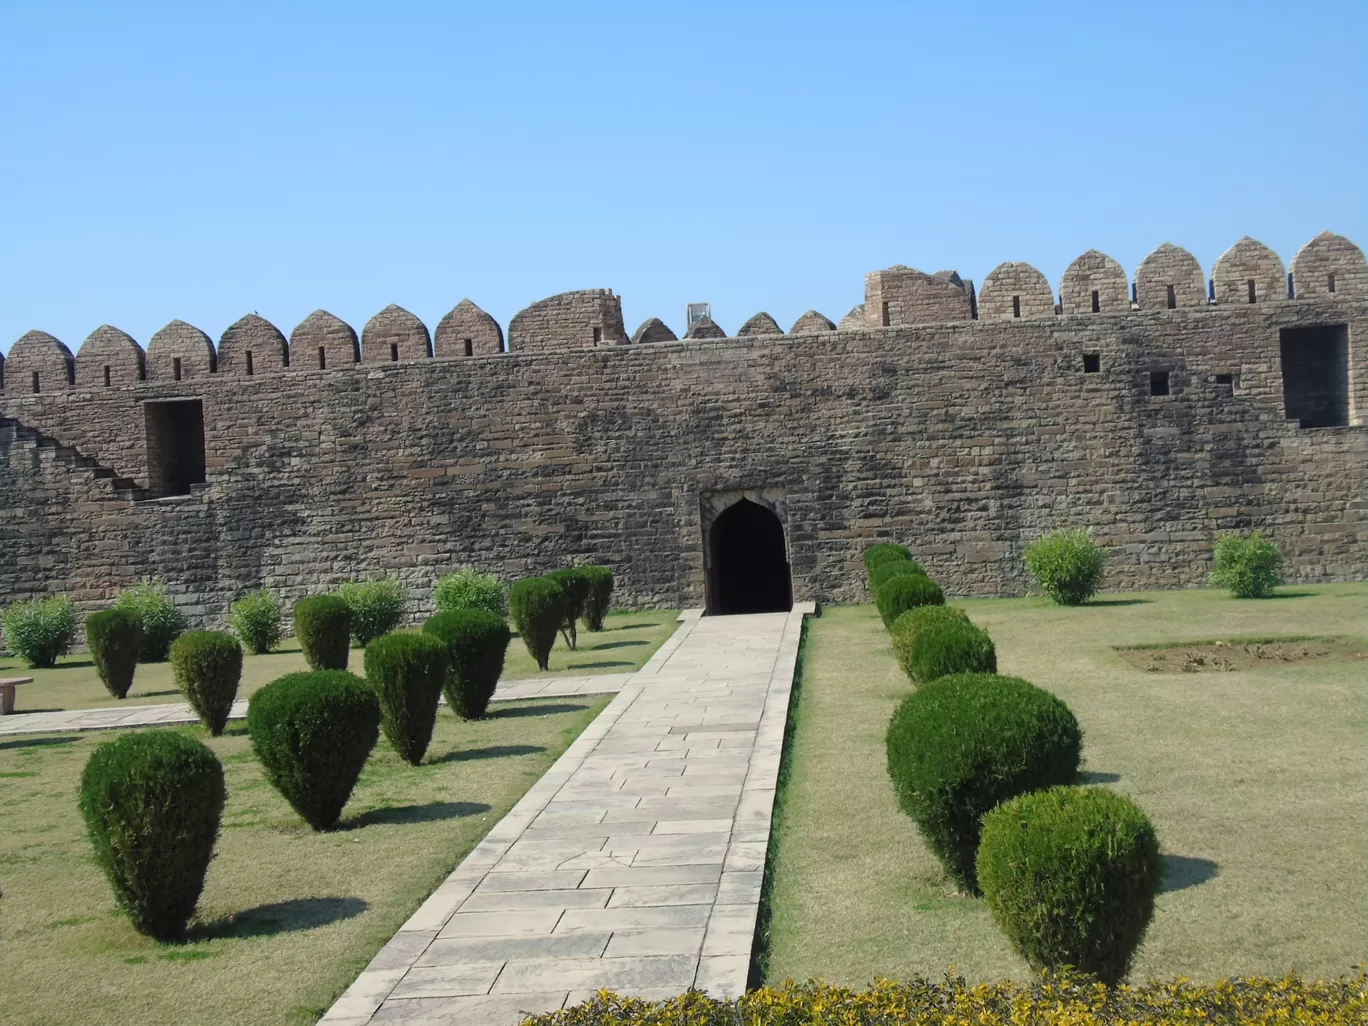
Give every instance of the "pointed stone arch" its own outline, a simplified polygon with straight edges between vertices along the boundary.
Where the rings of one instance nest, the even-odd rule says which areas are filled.
[[[818,333],[836,331],[836,326],[829,318],[814,310],[809,310],[799,317],[790,329],[789,334],[795,334]]]
[[[737,333],[738,337],[769,335],[778,335],[783,334],[783,330],[771,315],[762,311],[752,316],[739,328]]]
[[[1189,251],[1165,242],[1145,258],[1136,272],[1136,296],[1140,309],[1146,311],[1174,308],[1201,307],[1207,304],[1206,279],[1200,264]]]
[[[298,370],[330,369],[354,365],[360,361],[359,341],[352,327],[328,311],[320,309],[313,312],[296,326],[290,337],[290,368]]]
[[[440,320],[434,334],[434,354],[439,357],[484,356],[501,354],[504,350],[504,337],[501,327],[493,317],[467,298],[462,300]]]
[[[1131,308],[1129,281],[1125,270],[1118,261],[1095,249],[1090,249],[1072,262],[1061,277],[1060,298],[1063,314],[1110,313],[1129,312]]]
[[[850,310],[841,320],[838,324],[838,330],[853,330],[866,327],[866,309],[864,304],[859,304]]]
[[[1368,264],[1362,251],[1346,237],[1324,231],[1304,245],[1293,258],[1291,270],[1295,296],[1299,298],[1316,297],[1327,297],[1339,299],[1360,299],[1368,297]]]
[[[1287,298],[1287,272],[1281,260],[1269,247],[1246,235],[1219,257],[1211,274],[1216,303],[1224,305],[1248,305]]]
[[[1053,316],[1055,311],[1054,297],[1046,275],[1027,262],[1008,261],[998,265],[983,281],[977,299],[979,320],[1010,320]]]
[[[289,358],[288,343],[283,333],[272,323],[254,312],[244,316],[227,328],[220,338],[218,349],[218,373],[253,375],[279,372],[287,368]]]
[[[360,341],[362,361],[368,363],[379,363],[425,359],[432,356],[432,341],[427,328],[417,316],[395,304],[391,304],[370,319],[363,328]]]
[[[703,493],[700,497],[700,523],[703,535],[707,613],[713,615],[790,610],[793,600],[792,577],[786,519],[786,496],[783,487],[759,487]]]
[[[145,378],[145,353],[132,337],[107,323],[97,328],[84,340],[76,356],[76,384],[82,388],[97,388],[134,385]]]
[[[36,393],[61,391],[71,387],[75,379],[75,360],[67,346],[50,333],[32,329],[19,338],[11,347],[5,366],[5,390],[13,394]]]
[[[145,359],[147,379],[158,381],[191,380],[208,376],[216,370],[216,352],[211,338],[200,329],[181,320],[177,319],[170,322],[151,337]]]
[[[728,337],[724,329],[717,325],[710,317],[705,316],[691,324],[685,334],[685,339],[715,339]]]
[[[642,322],[631,337],[631,342],[635,344],[649,344],[677,340],[676,334],[661,319],[652,317]]]

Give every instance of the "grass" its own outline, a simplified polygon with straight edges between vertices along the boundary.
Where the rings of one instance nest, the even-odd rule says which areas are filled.
[[[163,946],[138,935],[116,909],[107,882],[94,864],[74,797],[80,772],[93,749],[114,734],[27,737],[0,742],[4,830],[0,832],[0,923],[5,941],[3,1021],[41,1026],[81,1022],[119,1024],[294,1024],[314,1022],[420,903],[610,700],[603,697],[497,703],[486,721],[467,723],[444,711],[423,766],[403,765],[381,738],[335,833],[311,832],[264,779],[241,725],[213,740],[197,727],[183,730],[209,744],[225,765],[228,793],[223,828],[188,944]]]
[[[1319,977],[1346,974],[1368,949],[1368,744],[1368,678],[1362,664],[1325,662],[1231,673],[1158,675],[1131,668],[1112,647],[1238,636],[1363,635],[1368,621],[1368,584],[1299,587],[1295,600],[1239,601],[1218,590],[1104,596],[1083,608],[1060,608],[1042,599],[958,601],[995,639],[1001,672],[1024,677],[1064,698],[1084,727],[1085,780],[1131,795],[1152,816],[1166,857],[1167,880],[1132,979],[1184,974],[1200,980],[1236,974],[1299,972]],[[910,691],[873,606],[831,608],[811,624],[797,703],[791,762],[776,824],[767,979],[816,977],[861,986],[876,978],[939,977],[951,966],[974,982],[1027,975],[1027,968],[1001,935],[980,900],[956,895],[908,818],[898,810],[886,773],[884,733],[893,708]]]
[[[514,636],[507,651],[503,679],[510,680],[557,676],[582,676],[633,671],[640,668],[675,630],[678,611],[609,613],[602,632],[579,631],[578,650],[569,650],[559,636],[550,658],[550,671],[540,672],[519,637]],[[131,691],[122,701],[113,698],[99,679],[88,654],[64,655],[53,669],[30,670],[22,660],[12,656],[0,657],[0,676],[32,676],[35,683],[17,687],[16,713],[176,702],[184,699],[173,681],[170,662],[139,665]],[[243,698],[284,674],[308,669],[296,639],[285,639],[275,653],[259,656],[245,655],[238,697]],[[362,674],[362,651],[352,648],[349,669]]]

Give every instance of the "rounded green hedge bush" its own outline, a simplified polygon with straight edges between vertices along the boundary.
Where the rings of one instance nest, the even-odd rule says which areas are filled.
[[[1059,698],[1018,678],[981,673],[946,676],[916,691],[901,703],[891,719],[886,738],[888,768],[901,808],[914,820],[922,836],[953,878],[972,893],[977,891],[975,860],[982,816],[1000,803],[1017,795],[1075,781],[1081,753],[1082,735],[1074,715]]]
[[[431,739],[448,665],[447,647],[440,639],[429,634],[392,633],[373,640],[364,650],[364,663],[367,679],[376,692],[381,707],[381,727],[385,736],[400,758],[414,767],[421,763]]]
[[[900,666],[911,681],[916,682],[912,667],[912,654],[917,634],[925,628],[943,623],[967,623],[970,619],[965,611],[957,607],[932,605],[916,607],[902,614],[895,620],[890,628],[893,649]]]
[[[577,622],[583,614],[590,593],[591,583],[590,578],[578,567],[570,567],[552,571],[545,575],[561,585],[565,602],[561,631],[569,648],[573,650],[577,648]]]
[[[548,576],[518,580],[511,587],[509,597],[514,624],[529,653],[537,663],[540,670],[548,670],[549,653],[554,645],[556,635],[564,621],[566,600],[564,590],[558,581]]]
[[[882,585],[896,576],[900,576],[918,574],[924,576],[928,576],[922,566],[914,560],[889,560],[876,566],[868,575],[871,590],[876,591]]]
[[[423,631],[437,638],[446,646],[447,666],[444,689],[448,705],[463,719],[483,719],[502,672],[511,633],[505,620],[486,610],[466,609],[437,614],[424,622]]]
[[[55,665],[57,658],[68,651],[78,628],[79,618],[76,608],[69,598],[63,595],[55,598],[16,602],[7,607],[0,623],[6,648],[24,660],[30,668],[50,668]]]
[[[252,744],[269,781],[316,831],[329,829],[336,823],[378,738],[381,709],[376,693],[365,681],[340,669],[287,674],[253,694],[249,702],[247,722]]]
[[[977,876],[993,917],[1028,963],[1036,970],[1073,967],[1113,986],[1125,979],[1153,915],[1155,898],[1161,879],[1160,851],[1152,823],[1131,800],[1104,788],[1062,786],[1010,799],[984,816],[977,860]]]
[[[466,609],[483,609],[506,620],[508,614],[507,599],[504,587],[497,577],[492,574],[482,574],[471,567],[464,567],[458,572],[444,575],[438,579],[434,587],[434,602],[437,613]]]
[[[282,616],[279,599],[272,591],[261,589],[243,596],[233,603],[230,614],[230,624],[233,631],[248,651],[254,655],[266,654],[272,651],[280,641]]]
[[[897,618],[909,610],[921,606],[944,604],[944,596],[939,586],[927,576],[918,573],[892,577],[874,592],[876,606],[886,627],[890,627]]]
[[[172,643],[188,628],[188,620],[167,595],[165,583],[157,579],[145,579],[138,584],[121,592],[114,602],[114,608],[130,609],[141,618],[143,634],[139,660],[147,663],[167,661]]]
[[[1211,583],[1229,589],[1236,598],[1266,598],[1282,581],[1283,556],[1275,542],[1257,531],[1246,535],[1227,533],[1219,537],[1213,552],[1214,569],[1210,576]]]
[[[85,624],[87,645],[97,673],[111,695],[117,699],[123,699],[132,687],[142,641],[142,620],[136,613],[128,609],[112,608],[89,615]]]
[[[214,631],[193,631],[183,634],[173,643],[170,654],[174,681],[211,735],[220,736],[226,724],[240,683],[243,655],[242,645],[230,634]]]
[[[1086,529],[1066,529],[1053,532],[1031,543],[1025,553],[1025,567],[1038,586],[1057,603],[1072,606],[1081,604],[1093,596],[1101,585],[1108,551],[1095,540],[1091,531]]]
[[[348,582],[341,586],[337,594],[351,612],[351,635],[362,649],[373,640],[396,629],[402,620],[404,605],[403,588],[395,578],[382,577]]]
[[[895,561],[909,561],[913,559],[911,551],[906,546],[895,543],[878,543],[867,547],[863,555],[863,561],[867,574],[871,573],[874,568],[886,562]]]
[[[346,602],[336,595],[324,595],[302,599],[295,604],[293,611],[294,632],[308,664],[315,670],[344,670],[348,663],[353,614]]]
[[[603,631],[604,620],[609,608],[614,585],[613,571],[608,567],[599,565],[587,565],[578,568],[589,582],[589,592],[584,605],[582,620],[587,629],[592,632]]]
[[[217,837],[226,794],[222,764],[203,744],[172,731],[149,730],[129,733],[101,745],[90,757],[82,773],[79,802],[98,864],[108,878],[118,904],[139,932],[165,942],[181,938],[200,896]]]
[[[951,674],[974,673],[996,674],[997,670],[995,646],[988,634],[981,628],[966,621],[943,621],[926,626],[917,632],[911,643],[910,665],[912,679],[919,684],[926,684]]]

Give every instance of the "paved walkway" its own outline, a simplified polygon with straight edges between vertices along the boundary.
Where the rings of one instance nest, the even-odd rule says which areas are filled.
[[[198,722],[198,718],[186,703],[106,707],[76,710],[11,714],[0,718],[0,737],[25,734],[69,732]],[[527,679],[500,682],[493,697],[493,702],[619,692],[632,674],[606,674],[595,676]],[[246,718],[247,699],[235,702],[230,713],[230,720]]]
[[[515,1024],[524,1013],[537,1013],[584,1001],[599,987],[648,998],[673,997],[692,987],[725,997],[745,990],[757,917],[775,790],[803,616],[813,610],[806,604],[789,613],[686,619],[678,631],[397,933],[321,1021],[332,1026],[379,1024]]]

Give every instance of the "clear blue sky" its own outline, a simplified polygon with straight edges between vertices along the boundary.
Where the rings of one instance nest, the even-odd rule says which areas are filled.
[[[527,303],[564,290],[609,286],[623,296],[627,330],[654,314],[682,333],[684,304],[706,299],[727,331],[764,308],[785,327],[810,307],[837,319],[863,299],[863,273],[897,262],[981,279],[1000,260],[1030,260],[1056,284],[1067,263],[1090,246],[1109,252],[1129,269],[1165,239],[1191,249],[1206,267],[1244,233],[1263,240],[1289,261],[1298,246],[1326,227],[1368,244],[1368,3],[1146,3],[634,4],[70,4],[6,0],[0,17],[0,349],[32,327],[51,331],[73,348],[105,321],[143,341],[176,316],[212,334],[253,309],[288,331],[315,307],[328,308],[357,327],[391,301],[411,309],[430,325],[466,295],[503,323]]]

